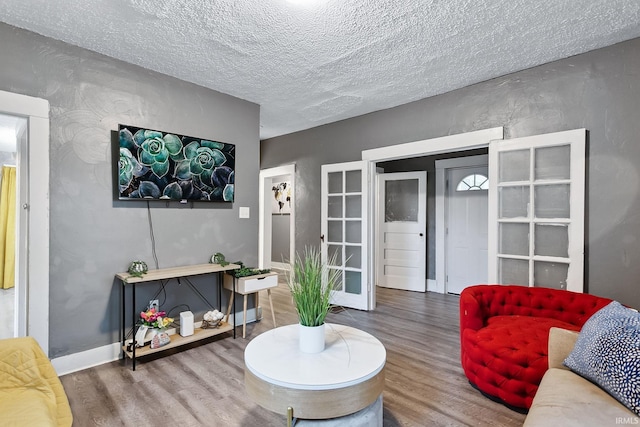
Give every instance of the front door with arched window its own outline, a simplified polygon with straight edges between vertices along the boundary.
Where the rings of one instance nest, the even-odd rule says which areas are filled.
[[[454,168],[448,169],[447,177],[446,238],[446,293],[460,294],[464,288],[468,286],[487,282],[488,274],[488,190],[489,186],[488,177],[488,169],[486,165],[473,167]]]

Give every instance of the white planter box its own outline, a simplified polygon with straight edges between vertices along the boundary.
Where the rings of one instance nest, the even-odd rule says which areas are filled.
[[[236,292],[240,294],[248,294],[275,287],[278,285],[278,273],[271,272],[263,274],[245,277],[236,279]],[[229,290],[233,290],[233,276],[226,274],[224,278],[224,287]]]

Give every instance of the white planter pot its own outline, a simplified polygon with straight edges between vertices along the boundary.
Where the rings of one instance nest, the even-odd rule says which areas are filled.
[[[313,327],[299,325],[299,348],[302,353],[318,353],[323,351],[325,347],[325,324]]]

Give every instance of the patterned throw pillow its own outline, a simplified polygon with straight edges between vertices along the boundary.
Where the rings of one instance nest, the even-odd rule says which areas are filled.
[[[598,385],[636,414],[640,415],[640,314],[634,310],[628,309],[617,302],[613,301],[593,315],[584,325],[578,337],[575,347],[569,356],[565,359],[564,364],[573,371]]]

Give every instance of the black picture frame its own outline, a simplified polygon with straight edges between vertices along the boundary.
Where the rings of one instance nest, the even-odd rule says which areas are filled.
[[[115,184],[119,200],[164,200],[221,202],[232,203],[235,198],[235,145],[227,143],[123,124],[118,124],[118,158]]]

